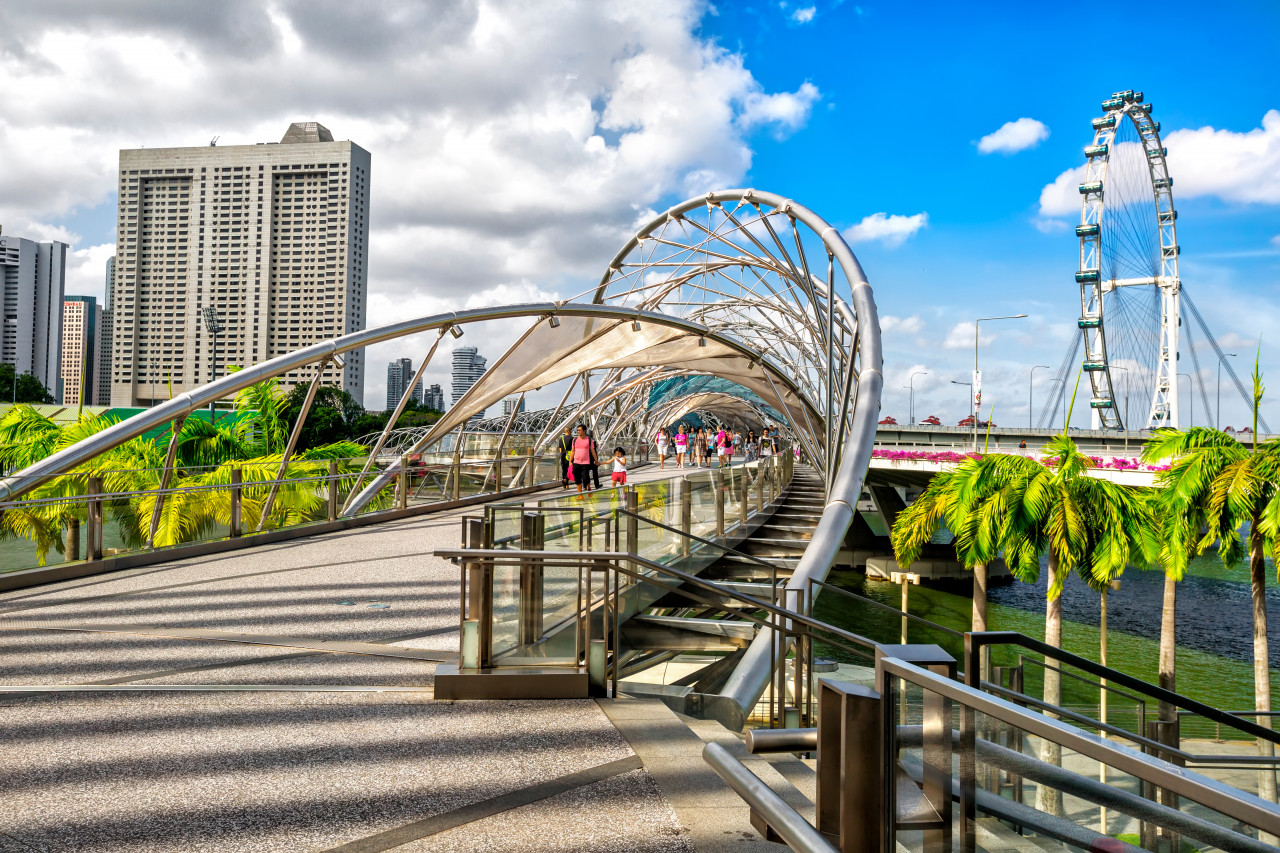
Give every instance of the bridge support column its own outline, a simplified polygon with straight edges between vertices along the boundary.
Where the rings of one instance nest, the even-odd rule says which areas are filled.
[[[328,468],[328,481],[327,485],[328,501],[328,509],[327,516],[329,521],[336,521],[338,512],[338,465],[336,460],[330,460]]]
[[[399,460],[399,470],[397,473],[397,488],[398,496],[397,500],[399,508],[403,509],[407,508],[408,502],[409,475],[408,472],[408,456],[401,456]]]
[[[86,561],[102,560],[103,521],[102,503],[100,498],[91,498],[87,504],[86,545]],[[103,480],[99,477],[90,477],[87,486],[90,495],[100,495],[103,491]]]

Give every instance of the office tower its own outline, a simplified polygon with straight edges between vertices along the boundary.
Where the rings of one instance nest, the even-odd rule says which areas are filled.
[[[414,370],[410,359],[403,358],[388,363],[386,380],[387,390],[386,398],[388,411],[393,410],[398,404],[405,391],[406,386],[414,379]],[[422,382],[419,380],[410,398],[417,403],[421,404],[423,400]]]
[[[95,368],[95,390],[92,405],[109,406],[111,393],[111,364],[113,340],[113,327],[111,305],[114,282],[115,256],[107,260],[105,274],[105,301],[98,306],[97,318],[98,334],[100,341],[98,359]]]
[[[507,397],[502,402],[502,413],[504,417],[509,417],[512,412],[517,410],[521,413],[525,411],[525,401],[518,397]]]
[[[63,302],[61,364],[60,373],[62,393],[59,402],[67,406],[94,405],[97,397],[98,374],[97,370],[101,344],[101,330],[98,324],[100,309],[94,296],[67,296]]]
[[[176,395],[226,374],[230,366],[249,366],[365,327],[370,154],[350,141],[336,142],[324,126],[309,122],[292,124],[280,142],[238,146],[127,150],[120,151],[117,245],[110,305],[113,317],[112,405],[146,405]],[[363,400],[362,350],[327,365],[321,379]],[[312,367],[287,372],[281,380],[286,389],[314,378]],[[214,345],[204,322],[204,309],[212,308],[223,326]]]
[[[32,373],[56,399],[60,399],[62,324],[67,244],[59,242],[41,243],[0,233],[0,316],[4,319],[0,334],[0,362],[13,364],[17,373]]]
[[[453,351],[452,376],[452,404],[456,405],[460,398],[475,384],[485,371],[487,360],[479,355],[476,347],[459,347]],[[483,417],[483,412],[478,412],[472,419]]]
[[[445,400],[441,386],[437,384],[432,384],[426,390],[424,394],[424,406],[429,409],[441,412],[445,411]]]

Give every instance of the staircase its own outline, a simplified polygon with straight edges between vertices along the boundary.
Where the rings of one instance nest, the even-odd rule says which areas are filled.
[[[779,580],[790,576],[809,542],[825,505],[825,492],[821,479],[811,467],[797,465],[788,491],[780,507],[750,537],[740,544],[736,550],[748,556],[728,553],[706,569],[701,575],[709,580],[767,583],[771,580],[768,568],[760,564],[760,560],[777,566]]]

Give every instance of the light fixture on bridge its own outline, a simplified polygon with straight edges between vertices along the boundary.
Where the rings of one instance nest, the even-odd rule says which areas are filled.
[[[698,343],[698,347],[706,347],[707,343],[705,336],[699,336]]]
[[[555,314],[549,315],[548,323],[551,328],[557,328],[560,326],[560,322],[558,318]]]
[[[456,325],[454,325],[449,327],[449,332],[455,339],[459,339],[463,336],[464,332],[462,328]]]
[[[631,327],[633,331],[637,332],[641,331],[642,327],[641,322],[637,319],[632,321]]]

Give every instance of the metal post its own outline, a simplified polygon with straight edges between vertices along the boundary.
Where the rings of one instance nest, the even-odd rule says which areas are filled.
[[[330,522],[337,520],[338,508],[338,465],[337,460],[330,460],[328,467],[328,481],[327,485],[328,499],[328,508],[327,517]]]
[[[239,538],[242,534],[242,468],[234,468],[230,473],[230,497],[229,534],[230,538]]]
[[[461,474],[461,461],[465,440],[465,431],[460,430],[452,464],[453,485],[452,498],[455,501],[460,499],[461,495],[461,486],[460,482]]]
[[[628,553],[638,555],[639,551],[638,532],[638,519],[636,515],[638,511],[638,494],[634,486],[629,486],[624,493],[624,507],[628,514],[626,521],[626,548]]]
[[[738,491],[740,523],[744,526],[747,522],[749,517],[749,484],[746,475],[745,466],[741,471],[738,481],[739,487]]]
[[[186,415],[182,415],[174,419],[171,425],[172,435],[168,448],[161,480],[153,507],[153,511],[148,534],[147,549],[154,548],[154,539],[158,528],[165,497],[165,493],[169,486],[175,461],[177,448],[181,431],[185,423]]]
[[[723,472],[719,470],[713,470],[710,475],[714,493],[716,535],[722,538],[725,534],[725,505],[726,493]]]
[[[881,763],[882,701],[878,692],[858,684],[821,680],[818,689],[816,825],[820,832],[838,839],[837,848],[843,853],[857,853],[880,850],[886,830],[884,826],[884,784]]]
[[[397,502],[400,509],[406,509],[408,504],[408,490],[409,486],[408,463],[408,456],[401,456],[399,460],[399,470],[397,473]]]
[[[680,490],[680,528],[683,534],[680,551],[682,557],[688,557],[690,553],[690,538],[692,522],[692,494],[688,477],[677,479]]]
[[[310,385],[299,414],[289,438],[276,474],[263,507],[256,531],[261,531],[266,523],[278,492],[280,483],[286,473],[288,464],[314,400],[324,370],[331,359],[326,357],[318,363],[315,375]]]
[[[543,636],[543,565],[541,559],[533,558],[522,561],[519,594],[519,643],[523,645],[535,643]],[[528,512],[521,515],[521,551],[542,551],[545,543],[545,517],[542,513]]]
[[[86,561],[102,560],[102,542],[103,538],[102,521],[103,517],[101,497],[97,497],[103,493],[103,480],[99,477],[90,477],[87,486],[90,497],[87,505],[86,554]]]
[[[514,422],[519,413],[525,394],[522,392],[507,421],[495,454],[494,462],[489,469],[496,475],[494,494],[501,493],[501,459],[509,433]],[[486,474],[486,482],[489,475]]]

